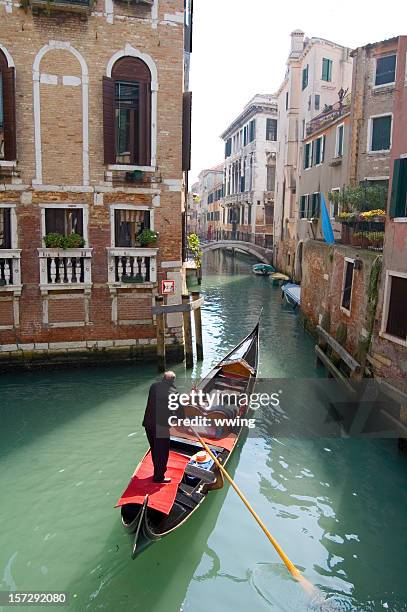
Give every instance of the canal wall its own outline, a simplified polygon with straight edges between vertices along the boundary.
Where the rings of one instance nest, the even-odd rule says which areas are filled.
[[[108,340],[40,343],[26,344],[6,344],[0,345],[0,373],[18,369],[23,370],[29,370],[46,367],[52,368],[69,367],[82,367],[100,365],[110,366],[116,363],[138,363],[155,362],[157,358],[157,341],[154,337],[147,339],[132,339]],[[183,338],[175,337],[166,337],[166,358],[168,363],[176,363],[184,360],[184,349]]]
[[[381,254],[373,251],[356,249],[350,246],[338,245],[331,246],[321,241],[311,240],[304,243],[302,266],[301,305],[305,326],[311,333],[315,333],[316,326],[321,324],[327,328],[331,335],[339,337],[341,342],[348,352],[364,363],[371,339],[377,304],[378,283],[381,269]],[[343,307],[347,263],[354,265],[349,308]]]

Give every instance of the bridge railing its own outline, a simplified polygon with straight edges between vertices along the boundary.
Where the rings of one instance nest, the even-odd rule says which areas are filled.
[[[246,242],[266,249],[273,249],[273,236],[268,234],[255,234],[238,230],[216,230],[209,235],[201,238],[201,241],[205,243],[211,242],[234,241]]]

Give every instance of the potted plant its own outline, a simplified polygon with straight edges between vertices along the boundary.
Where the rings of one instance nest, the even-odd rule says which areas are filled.
[[[59,233],[52,232],[54,233],[49,233],[44,236],[44,241],[46,248],[65,249],[83,248],[85,244],[85,241],[83,237],[77,233],[73,233],[65,236]]]
[[[384,222],[385,220],[386,212],[382,209],[374,209],[374,210],[362,212],[360,216],[361,220],[365,221]]]
[[[63,244],[62,248],[66,249],[83,248],[85,244],[85,242],[84,238],[80,235],[76,233],[73,233],[63,237]]]
[[[144,229],[138,234],[137,239],[137,240],[141,247],[152,247],[156,245],[159,236],[158,232],[154,231],[150,229]]]
[[[52,232],[45,235],[44,238],[45,247],[48,248],[63,248],[63,241],[64,237],[63,235],[59,233]]]

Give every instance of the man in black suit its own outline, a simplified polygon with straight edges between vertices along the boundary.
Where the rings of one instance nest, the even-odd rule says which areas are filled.
[[[168,420],[171,415],[168,405],[169,401],[169,395],[177,392],[174,381],[176,377],[175,373],[171,371],[166,371],[162,380],[151,385],[144,417],[142,424],[144,426],[149,443],[154,467],[154,474],[153,478],[154,482],[165,483],[171,482],[171,479],[165,477],[170,447],[170,436],[169,432],[170,428]]]

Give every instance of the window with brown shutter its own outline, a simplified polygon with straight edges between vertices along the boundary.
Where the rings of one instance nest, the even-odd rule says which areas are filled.
[[[0,50],[0,159],[12,161],[16,160],[16,126],[15,103],[15,72],[13,67],[9,68],[6,58]]]
[[[148,66],[138,58],[125,56],[121,58],[113,65],[112,78],[104,77],[103,82],[104,141],[104,158],[106,164],[119,164],[147,166],[151,165],[151,76]]]
[[[10,208],[0,208],[0,249],[8,249],[12,248],[11,239],[11,225]]]

